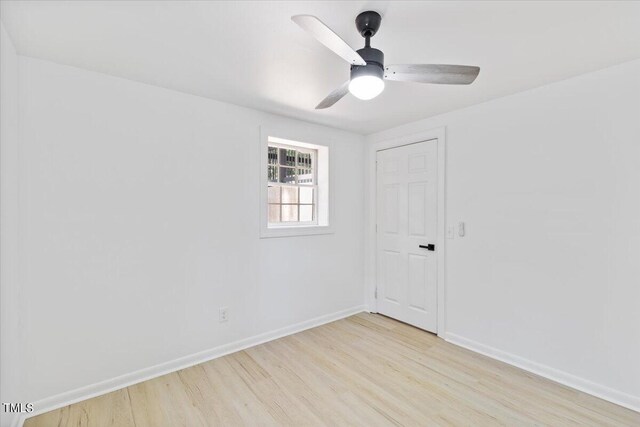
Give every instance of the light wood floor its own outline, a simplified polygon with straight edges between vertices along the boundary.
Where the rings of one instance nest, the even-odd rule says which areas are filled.
[[[380,425],[430,426],[539,425],[560,426],[569,425],[592,426],[615,425],[640,426],[640,414],[615,405],[447,343],[433,335],[382,316],[363,313],[151,380],[102,396],[59,409],[27,420],[26,427],[103,426],[168,427],[190,426],[281,425],[375,426]]]

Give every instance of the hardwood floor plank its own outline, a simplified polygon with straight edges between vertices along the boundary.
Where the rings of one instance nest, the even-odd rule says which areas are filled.
[[[208,379],[213,386],[217,397],[217,409],[225,412],[225,418],[222,425],[247,425],[253,420],[260,420],[261,425],[277,425],[276,420],[272,415],[267,404],[256,393],[252,387],[239,379],[234,373],[227,360],[228,356],[211,361],[202,365]]]
[[[363,313],[283,338],[28,419],[25,427],[160,427],[237,426],[417,426],[636,426],[640,425],[640,414],[503,363],[445,342],[434,335],[384,316]]]
[[[127,389],[122,389],[98,397],[80,402],[27,420],[24,426],[35,427],[136,427],[130,409],[130,404]]]

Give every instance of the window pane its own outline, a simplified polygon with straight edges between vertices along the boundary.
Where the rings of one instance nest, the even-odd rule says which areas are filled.
[[[298,205],[282,205],[282,222],[297,222],[298,220]]]
[[[275,147],[268,147],[268,164],[277,164],[277,157],[278,149]]]
[[[312,185],[313,183],[313,174],[311,169],[298,169],[298,182],[299,184],[308,185]]]
[[[278,186],[269,186],[268,189],[268,203],[280,203],[280,187]]]
[[[314,189],[311,187],[300,187],[299,203],[304,204],[311,204],[314,202],[313,199],[313,193]]]
[[[270,204],[268,207],[268,222],[271,223],[276,223],[280,222],[280,205],[274,205]]]
[[[312,160],[311,155],[310,153],[300,153],[299,151],[298,156],[298,166],[307,168],[311,168],[311,164]]]
[[[300,221],[303,222],[307,222],[313,221],[313,205],[300,205]]]
[[[294,150],[281,148],[279,151],[280,159],[280,165],[285,166],[295,166],[296,155],[296,151]]]
[[[282,203],[298,203],[298,187],[284,187],[283,185],[282,190]]]
[[[269,166],[268,169],[268,181],[271,182],[278,182],[278,167],[276,166]]]
[[[295,175],[295,169],[293,168],[285,167],[281,167],[279,168],[280,174],[280,178],[279,182],[284,183],[294,184],[296,176]]]

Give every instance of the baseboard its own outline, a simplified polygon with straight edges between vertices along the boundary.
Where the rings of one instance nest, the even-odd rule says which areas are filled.
[[[22,426],[27,419],[28,418],[34,415],[30,414],[17,414],[18,416],[14,418],[12,424],[11,422],[11,427],[22,427]]]
[[[444,337],[446,341],[475,352],[517,367],[543,377],[594,396],[635,411],[640,412],[640,397],[634,396],[590,381],[554,368],[534,362],[529,360],[457,335],[450,333],[446,333]]]
[[[24,414],[16,413],[3,413],[1,422],[2,426],[13,427],[21,427],[25,419]]]
[[[363,304],[354,307],[318,317],[279,329],[254,336],[180,358],[97,383],[89,385],[34,402],[35,411],[20,418],[15,426],[21,426],[25,419],[56,409],[117,390],[154,378],[192,366],[286,336],[312,328],[362,312],[367,310]]]

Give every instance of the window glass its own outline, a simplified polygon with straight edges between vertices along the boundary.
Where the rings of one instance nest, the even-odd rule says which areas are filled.
[[[316,204],[315,200],[317,188],[315,175],[317,152],[315,150],[284,146],[280,144],[274,145],[269,144],[268,149],[268,156],[267,160],[268,168],[268,224],[275,225],[285,223],[314,223],[316,219]]]

